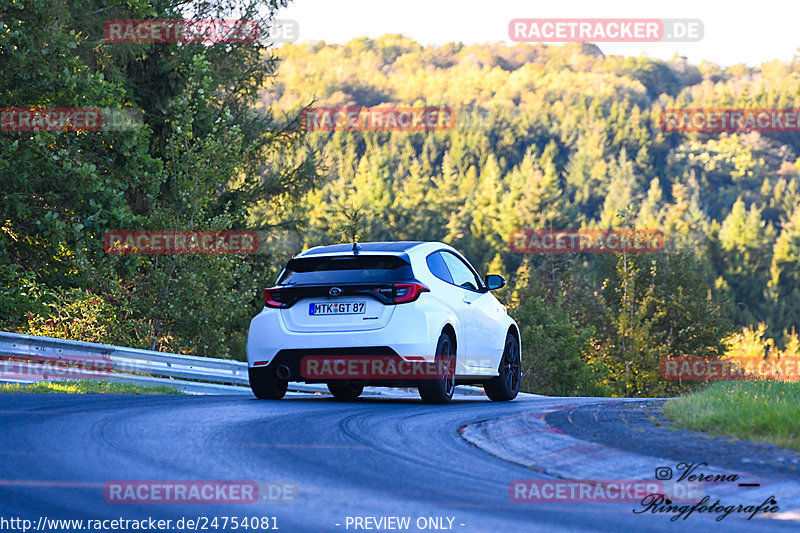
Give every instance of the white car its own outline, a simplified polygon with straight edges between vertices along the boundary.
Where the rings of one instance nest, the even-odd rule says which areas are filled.
[[[265,290],[265,308],[251,320],[247,342],[247,353],[250,387],[258,399],[281,399],[285,394],[289,381],[326,383],[333,396],[343,401],[356,399],[366,386],[415,386],[426,403],[446,403],[452,398],[455,384],[481,384],[489,398],[496,401],[514,400],[520,387],[521,353],[519,327],[490,291],[506,285],[502,275],[480,276],[462,255],[444,243],[403,241],[330,245],[312,248],[290,259],[274,287]]]

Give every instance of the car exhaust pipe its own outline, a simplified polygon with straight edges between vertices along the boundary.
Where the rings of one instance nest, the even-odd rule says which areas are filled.
[[[276,375],[279,379],[284,380],[288,380],[291,376],[291,371],[288,366],[284,365],[280,365],[276,370]]]

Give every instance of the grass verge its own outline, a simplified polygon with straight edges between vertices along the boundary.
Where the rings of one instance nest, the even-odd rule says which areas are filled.
[[[67,380],[63,381],[41,381],[30,384],[0,384],[0,393],[61,393],[84,394],[184,394],[179,390],[169,386],[144,386],[122,383],[116,383],[100,380]]]
[[[720,436],[731,436],[752,441],[771,443],[786,448],[800,450],[800,382],[762,381],[716,382],[703,390],[668,401],[664,406],[662,413],[677,425],[689,429],[701,431]]]

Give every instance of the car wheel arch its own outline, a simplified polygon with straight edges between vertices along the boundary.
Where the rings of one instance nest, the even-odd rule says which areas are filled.
[[[449,323],[447,323],[442,327],[441,332],[443,334],[447,333],[450,337],[453,343],[454,352],[457,354],[457,349],[458,345],[457,338],[454,327]]]
[[[509,327],[507,333],[512,335],[516,339],[519,352],[520,361],[522,361],[522,351],[521,336],[518,327],[517,323],[512,323]]]

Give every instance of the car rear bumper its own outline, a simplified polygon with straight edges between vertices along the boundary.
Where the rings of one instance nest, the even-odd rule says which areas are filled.
[[[333,354],[338,356],[355,355],[372,355],[395,356],[400,360],[433,362],[439,331],[432,335],[424,313],[415,313],[396,310],[392,319],[384,328],[362,331],[293,332],[286,327],[278,309],[265,308],[251,321],[247,342],[247,357],[249,367],[272,366],[273,360],[280,354],[282,359],[287,359],[292,363],[303,356]],[[292,381],[301,381],[293,377]],[[294,377],[300,375],[292,372]]]
[[[315,358],[321,357],[333,360],[361,359],[375,357],[383,361],[391,360],[397,368],[404,359],[388,347],[364,347],[366,348],[328,349],[289,349],[279,351],[269,364],[256,366],[255,368],[265,368],[267,372],[274,372],[278,375],[284,374],[288,376],[288,381],[299,381],[309,383],[321,383],[334,381],[334,379],[316,377],[308,375],[303,363],[304,357]],[[348,376],[345,370],[341,376],[336,376],[335,381],[351,383],[357,383],[367,386],[416,386],[418,381],[408,377],[389,379],[378,379],[374,377],[354,376]],[[341,368],[347,368],[343,364]]]

